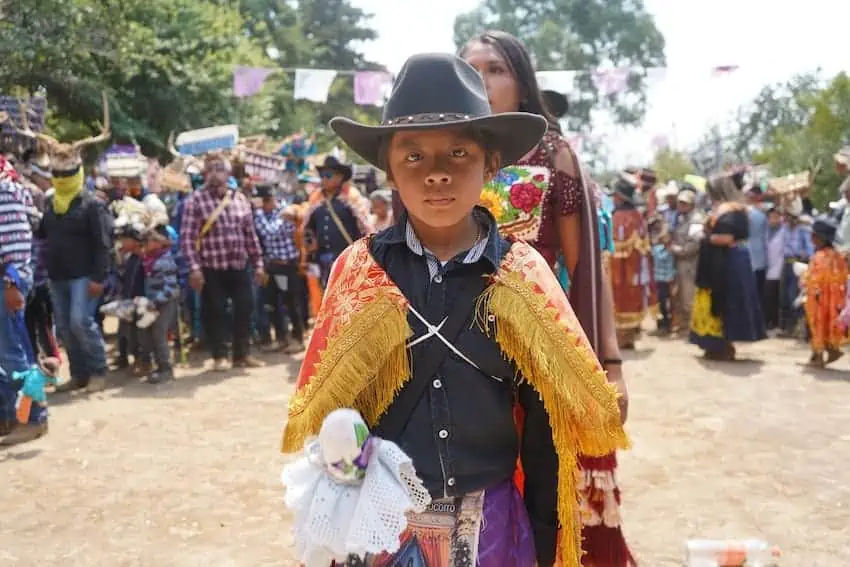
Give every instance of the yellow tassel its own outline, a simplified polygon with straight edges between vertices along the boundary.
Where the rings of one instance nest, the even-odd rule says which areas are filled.
[[[411,332],[404,307],[387,297],[379,297],[364,306],[338,336],[328,337],[328,348],[320,353],[320,358],[309,384],[294,394],[289,406],[289,416],[284,432],[282,444],[283,453],[299,451],[308,437],[317,434],[325,417],[332,411],[339,408],[353,408],[359,410],[370,426],[374,425],[410,377],[411,371],[405,343]]]
[[[578,455],[602,456],[630,445],[621,424],[616,391],[607,381],[604,372],[573,316],[572,322],[561,317],[543,294],[517,272],[508,272],[499,275],[496,283],[488,288],[479,299],[477,322],[485,330],[488,314],[495,317],[495,337],[503,352],[516,363],[523,377],[540,395],[549,416],[555,447],[559,457],[558,514],[563,533],[559,542],[558,556],[562,565],[580,565],[581,549],[581,525],[577,493]]]

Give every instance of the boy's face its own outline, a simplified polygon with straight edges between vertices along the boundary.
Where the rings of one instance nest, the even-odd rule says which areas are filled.
[[[277,207],[277,200],[273,197],[267,197],[262,199],[262,206],[263,210],[267,213],[273,212]]]
[[[776,211],[771,211],[768,216],[768,222],[770,226],[775,227],[780,225],[782,218],[780,214]]]
[[[390,141],[387,163],[394,184],[404,205],[411,216],[428,226],[436,228],[451,227],[463,221],[478,203],[484,184],[494,176],[498,167],[499,155],[491,155],[488,162],[486,152],[479,144],[457,129],[434,129],[436,130],[403,131],[395,133]]]

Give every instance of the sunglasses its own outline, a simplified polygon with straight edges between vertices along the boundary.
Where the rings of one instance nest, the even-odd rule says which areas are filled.
[[[321,178],[330,179],[334,176],[335,172],[331,170],[325,170],[320,173]]]

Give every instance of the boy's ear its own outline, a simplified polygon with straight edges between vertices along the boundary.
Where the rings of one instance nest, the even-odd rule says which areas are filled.
[[[499,152],[495,151],[488,154],[485,165],[484,178],[485,183],[490,183],[497,174],[501,167],[501,156]]]

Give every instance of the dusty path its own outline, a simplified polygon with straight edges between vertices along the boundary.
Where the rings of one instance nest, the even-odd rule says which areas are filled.
[[[181,370],[178,381],[156,388],[116,374],[108,391],[93,395],[53,396],[50,435],[36,442],[0,452],[0,477],[4,486],[0,503],[0,566],[241,566],[292,565],[291,541],[278,478],[283,458],[278,452],[278,440],[297,362],[281,356],[266,359],[272,366],[256,372],[215,375],[198,367]],[[784,565],[836,567],[850,564],[850,363],[839,360],[837,370],[810,373],[797,364],[807,357],[804,349],[789,342],[769,341],[740,349],[742,354],[759,362],[703,363],[692,346],[646,338],[628,358],[626,368],[632,399],[630,425],[635,449],[622,457],[621,481],[624,491],[624,519],[627,533],[644,567],[681,566],[687,537],[761,536],[783,547]]]

